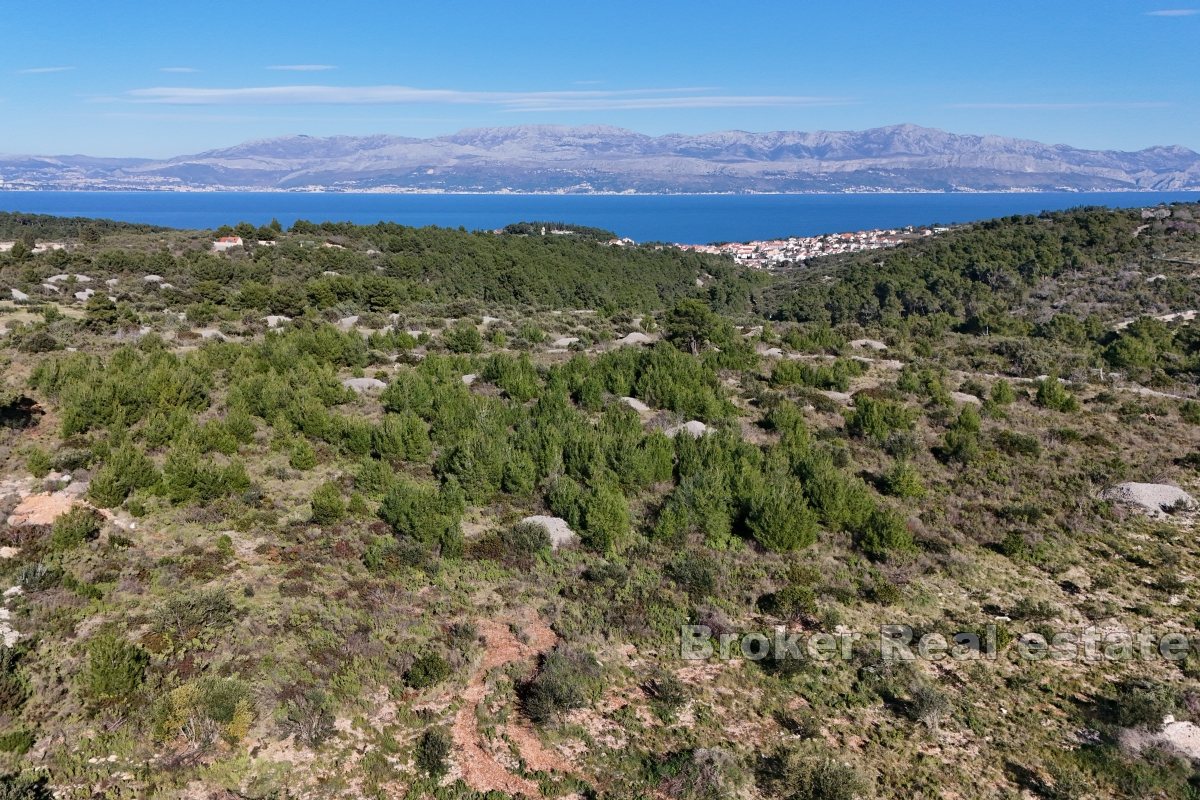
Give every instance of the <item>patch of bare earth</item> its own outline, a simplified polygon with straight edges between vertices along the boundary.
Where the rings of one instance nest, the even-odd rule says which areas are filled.
[[[455,717],[451,731],[462,779],[472,788],[481,792],[498,791],[514,795],[540,796],[538,783],[514,773],[496,758],[479,730],[478,708],[486,697],[489,673],[512,663],[526,664],[531,670],[535,667],[537,658],[555,645],[557,638],[551,629],[531,615],[517,623],[525,641],[520,640],[506,621],[484,620],[477,625],[483,642],[483,657],[471,676],[462,696],[462,704]],[[531,726],[522,719],[507,724],[503,729],[505,737],[514,745],[527,768],[532,771],[557,772],[573,772],[573,767],[560,754],[545,747]]]
[[[63,492],[57,492],[50,494],[34,494],[23,498],[10,515],[7,521],[10,526],[16,527],[26,525],[50,525],[60,516],[70,510],[77,499]]]

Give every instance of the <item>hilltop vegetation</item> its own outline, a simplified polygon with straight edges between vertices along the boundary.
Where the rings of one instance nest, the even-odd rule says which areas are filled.
[[[464,300],[504,307],[523,304],[542,309],[653,309],[694,292],[699,283],[718,307],[747,306],[747,291],[763,283],[759,276],[745,274],[727,262],[673,249],[609,246],[590,236],[497,234],[431,227],[417,229],[386,222],[368,226],[298,221],[286,236],[268,225],[261,229],[245,224],[215,232],[219,235],[238,235],[248,243],[244,249],[225,254],[212,253],[210,236],[165,233],[138,239],[116,235],[87,248],[52,253],[36,261],[10,260],[0,274],[7,285],[41,295],[38,284],[57,272],[122,278],[115,297],[175,307],[200,306],[232,312],[263,312],[296,316],[310,308],[316,311],[395,313],[419,304]],[[163,279],[149,284],[143,280],[147,274]]]
[[[888,251],[828,260],[776,277],[707,257],[520,228],[501,234],[332,223],[236,231],[248,244],[227,254],[210,253],[211,232],[116,230],[63,251],[0,255],[0,281],[37,299],[1,308],[0,542],[7,646],[0,648],[0,787],[14,797],[360,797],[866,798],[871,797],[1197,797],[1193,752],[1178,750],[1161,723],[1200,724],[1200,658],[1023,659],[1029,636],[1140,629],[1198,635],[1196,505],[1200,409],[1189,262],[1200,260],[1192,205],[1156,217],[1094,209],[982,223]],[[724,634],[863,634],[840,658],[683,659],[680,629],[691,624]],[[995,659],[886,659],[880,625],[993,642]]]
[[[0,212],[0,240],[22,240],[31,241],[37,239],[76,239],[93,242],[103,235],[123,232],[144,233],[163,231],[162,227],[143,224],[119,222],[114,220],[30,214],[15,212]]]

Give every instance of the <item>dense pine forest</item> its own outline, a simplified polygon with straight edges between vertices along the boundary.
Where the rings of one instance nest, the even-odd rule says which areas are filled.
[[[0,796],[15,798],[815,798],[1200,798],[1200,598],[1196,597],[1200,422],[1200,207],[1184,204],[1129,212],[1090,208],[969,224],[891,249],[816,260],[768,274],[717,257],[619,241],[611,232],[556,223],[518,223],[496,232],[311,222],[186,231],[101,221],[0,214],[0,392]],[[1036,643],[1153,629],[1156,645],[1126,657],[1065,657]],[[976,641],[975,657],[897,656],[888,625],[945,645]],[[734,641],[731,657],[686,658],[688,630]],[[826,657],[782,653],[776,630],[802,635]],[[1164,655],[1165,635],[1192,642]]]

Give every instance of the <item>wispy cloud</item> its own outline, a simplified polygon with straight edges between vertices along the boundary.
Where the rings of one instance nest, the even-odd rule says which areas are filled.
[[[335,70],[337,66],[325,64],[292,64],[290,65],[272,65],[267,67],[268,70],[279,71],[306,72],[317,72]]]
[[[72,66],[47,66],[45,67],[37,67],[21,69],[16,72],[19,74],[31,75],[38,74],[45,74],[66,72],[76,69]]]
[[[1151,102],[999,102],[959,103],[944,106],[951,109],[1038,110],[1082,110],[1105,109],[1121,110],[1152,109],[1172,107],[1176,104],[1168,102],[1153,101]]]
[[[160,68],[159,72],[168,73],[187,74],[200,72],[197,68],[184,66],[170,66]]]
[[[1200,9],[1187,8],[1185,9],[1165,9],[1146,12],[1146,15],[1158,17],[1185,17],[1200,14]]]
[[[658,89],[541,91],[533,92],[472,91],[449,89],[425,89],[402,86],[347,86],[307,85],[231,88],[157,87],[131,90],[125,97],[134,102],[182,105],[278,104],[283,105],[391,105],[414,104],[488,105],[512,112],[606,110],[621,109],[774,107],[839,105],[853,102],[846,98],[785,95],[740,95],[718,94],[710,87],[662,88]]]
[[[696,109],[721,108],[787,107],[805,106],[812,107],[846,105],[854,102],[846,98],[774,95],[704,95],[685,97],[606,98],[570,100],[565,102],[529,101],[514,104],[502,110],[506,112],[561,112],[603,110]]]

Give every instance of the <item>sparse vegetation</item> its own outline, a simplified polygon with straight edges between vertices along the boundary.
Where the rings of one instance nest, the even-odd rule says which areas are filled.
[[[1030,636],[1101,627],[1195,631],[1195,509],[1183,498],[1142,510],[1105,491],[1125,481],[1200,493],[1200,342],[1190,321],[1156,318],[1200,303],[1186,260],[1200,258],[1200,239],[1175,206],[1167,218],[1092,209],[979,223],[883,252],[836,258],[776,276],[693,253],[606,244],[607,231],[550,236],[524,225],[504,233],[307,223],[238,233],[276,242],[215,256],[209,234],[30,219],[31,231],[89,232],[63,252],[0,254],[3,282],[29,292],[56,273],[112,281],[114,301],[76,302],[70,292],[0,313],[3,504],[4,606],[14,645],[0,650],[0,785],[13,796],[258,796],[512,796],[852,798],[903,796],[1190,797],[1190,767],[1155,746],[1165,716],[1200,724],[1198,660],[1021,661]],[[866,632],[842,659],[778,659],[741,663],[680,660],[680,627],[691,623],[720,634]],[[879,625],[901,622],[920,635],[994,640],[997,659],[938,665],[881,658]],[[555,517],[557,550],[534,515]]]

